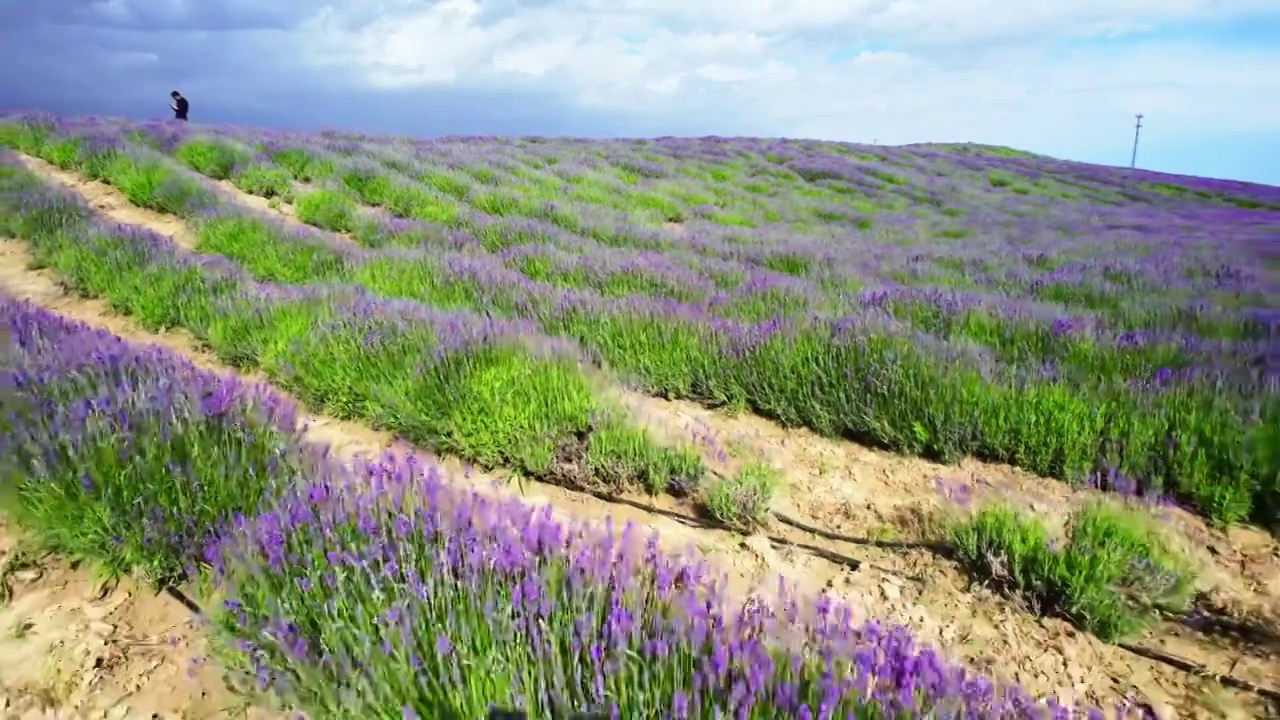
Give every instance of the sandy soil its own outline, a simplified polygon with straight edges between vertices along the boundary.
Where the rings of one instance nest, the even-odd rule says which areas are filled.
[[[692,545],[718,562],[742,588],[783,575],[806,591],[830,588],[873,617],[905,621],[922,638],[980,670],[1071,701],[1109,704],[1131,696],[1145,699],[1160,717],[1263,717],[1270,711],[1256,694],[1226,688],[1211,677],[1225,673],[1266,687],[1280,687],[1280,548],[1269,535],[1247,527],[1222,532],[1179,510],[1160,511],[1203,567],[1206,602],[1210,609],[1197,631],[1185,624],[1167,623],[1136,642],[1143,648],[1170,653],[1193,664],[1199,672],[1189,672],[1078,632],[1064,622],[1037,617],[968,581],[955,565],[919,541],[924,521],[942,502],[937,482],[969,484],[976,499],[995,497],[1022,502],[1033,510],[1055,515],[1087,495],[1009,467],[969,461],[950,467],[893,455],[779,426],[751,415],[732,417],[688,403],[664,401],[617,391],[637,419],[674,440],[708,436],[727,451],[726,466],[745,455],[764,458],[780,471],[786,485],[774,505],[778,519],[764,532],[749,537],[704,526],[686,505],[668,498],[627,497],[610,501],[526,481],[527,500],[550,504],[565,516],[636,521],[658,530],[669,548],[678,550]],[[215,717],[190,701],[191,688],[144,673],[147,663],[99,664],[89,673],[78,660],[47,651],[52,636],[29,631],[0,650],[0,687],[27,699],[45,696],[6,679],[20,676],[6,658],[47,656],[53,677],[69,676],[102,690],[96,696],[127,695],[131,717],[146,717],[151,708],[177,706],[164,717]],[[0,242],[0,290],[131,339],[166,345],[204,366],[230,372],[181,333],[154,335],[109,312],[102,302],[67,296],[48,271],[31,271],[23,242]],[[59,648],[103,640],[104,654],[133,652],[129,638],[164,636],[180,621],[160,598],[148,598],[149,608],[134,594],[109,613],[124,613],[119,634],[57,620]],[[180,221],[133,207],[110,188],[27,158],[28,167],[81,193],[113,220],[154,228],[189,249],[193,238]],[[87,587],[83,569],[55,568],[37,580],[14,580],[14,608],[21,602],[30,615],[89,612],[77,589],[50,593],[40,587]],[[310,438],[332,444],[341,457],[401,446],[393,437],[349,422],[313,417]],[[147,646],[157,667],[176,668],[187,662],[197,642],[191,633],[176,645]],[[490,489],[495,478],[467,472],[459,462],[445,460],[459,482]],[[198,682],[206,697],[225,697],[215,674]]]
[[[227,193],[236,196],[238,201],[247,207],[266,213],[277,214],[292,218],[296,216],[293,206],[279,198],[271,199],[245,193],[228,180],[215,181],[216,186]],[[294,189],[295,194],[304,191],[308,187],[296,182]]]

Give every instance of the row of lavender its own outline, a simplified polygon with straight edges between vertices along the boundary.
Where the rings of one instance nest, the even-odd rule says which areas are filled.
[[[437,205],[425,187],[440,170],[413,170],[419,184],[385,166],[372,167],[368,157],[328,156],[314,144],[281,148],[278,142],[261,145],[284,165],[252,161],[230,144],[179,138],[151,129],[150,140],[211,177],[254,177],[286,169],[293,177],[324,178],[338,191],[319,191],[299,197],[299,216],[328,229],[351,231],[368,244],[424,240],[447,248],[496,250],[504,265],[544,284],[594,289],[611,296],[643,294],[694,307],[713,316],[759,321],[773,316],[838,315],[873,304],[928,332],[991,346],[1001,359],[1020,361],[1027,332],[991,332],[989,326],[1065,327],[1089,340],[1168,344],[1245,342],[1241,351],[1254,357],[1265,326],[1247,309],[1276,304],[1276,276],[1258,268],[1257,254],[1275,218],[1237,210],[1234,218],[1211,206],[1162,205],[1055,231],[1055,227],[1100,213],[1098,206],[1074,206],[1074,215],[1052,217],[1039,228],[990,226],[982,236],[998,241],[909,248],[855,233],[781,243],[767,230],[730,240],[687,233],[675,242],[670,237],[623,240],[606,227],[604,239],[554,226],[565,212],[579,218],[578,208],[526,199],[522,207],[496,205],[485,200],[485,186],[454,177],[446,189],[473,202],[465,218],[452,211],[440,219],[455,230],[385,218],[360,224],[349,195],[400,216],[433,216]],[[519,193],[548,184],[517,173],[506,177],[489,166],[471,166],[470,171],[488,170],[487,183],[507,183]],[[559,177],[559,196],[571,195],[579,175]],[[1051,206],[1015,208],[1018,215],[1045,214]],[[1001,269],[1000,257],[1022,257],[1019,267]],[[438,161],[447,168],[462,161],[445,153]],[[603,197],[628,199],[626,189],[615,189]],[[491,164],[514,163],[496,150]],[[794,238],[795,225],[774,224]],[[648,249],[609,247],[620,243]],[[236,172],[236,161],[251,163]],[[383,165],[404,166],[388,158]]]
[[[191,143],[191,136],[162,125],[129,125],[111,121],[63,123],[70,132],[134,132],[206,172],[224,178],[242,161],[246,183],[267,194],[283,191],[289,179],[324,180],[402,217],[436,219],[440,224],[403,223],[392,233],[398,240],[512,250],[508,265],[524,271],[532,266],[549,282],[572,285],[590,281],[631,293],[624,276],[640,274],[645,291],[733,315],[756,312],[755,302],[739,309],[736,296],[769,293],[769,301],[801,314],[813,309],[837,312],[869,289],[877,301],[916,302],[920,284],[953,287],[956,302],[1003,317],[1097,315],[1108,330],[1188,330],[1232,339],[1250,333],[1250,323],[1235,310],[1275,296],[1254,255],[1275,219],[1229,206],[1170,201],[1162,195],[1129,190],[1087,202],[1022,196],[983,184],[975,193],[970,169],[937,161],[940,154],[879,149],[878,160],[915,169],[890,183],[867,183],[854,166],[829,172],[863,198],[883,198],[885,186],[919,204],[909,212],[880,213],[872,232],[861,232],[832,217],[820,225],[790,222],[781,216],[759,227],[730,229],[689,221],[678,239],[642,222],[656,195],[676,209],[699,200],[688,193],[720,193],[716,202],[730,210],[764,200],[717,190],[746,184],[768,190],[769,208],[777,213],[806,202],[806,194],[830,191],[802,180],[802,167],[841,159],[792,146],[786,159],[757,144],[704,144],[701,155],[674,141],[645,148],[494,142],[481,154],[476,143],[365,144],[218,131],[270,156],[255,163],[245,150]],[[662,151],[671,159],[678,151],[691,153],[667,169],[684,184],[645,175],[633,185],[608,184],[590,198],[577,198],[582,187],[601,183],[600,174],[631,167]],[[351,209],[330,197],[315,214],[343,230],[352,226]],[[961,224],[930,237],[929,221],[938,216]],[[1066,171],[1047,164],[1038,175],[1057,177]],[[369,241],[388,240],[371,227]],[[858,199],[836,195],[846,206]],[[976,237],[957,243],[957,233]]]
[[[849,611],[826,597],[804,603],[782,590],[768,600],[733,601],[706,567],[662,553],[653,538],[559,523],[537,509],[468,492],[447,482],[433,466],[390,456],[349,469],[300,441],[294,406],[269,389],[202,371],[160,347],[142,347],[5,297],[0,300],[0,432],[5,508],[51,548],[101,560],[117,572],[142,567],[157,584],[202,573],[228,598],[215,615],[225,662],[313,717],[479,717],[491,703],[526,708],[537,718],[569,710],[604,710],[614,717],[894,717],[936,714],[982,718],[1069,717],[1068,709],[1037,703],[1016,688],[997,686],[916,647],[906,629],[853,624]],[[86,258],[103,251],[134,295],[109,294],[115,304],[145,313],[142,289],[163,276],[142,277],[134,263],[160,251],[128,232],[95,219],[88,209],[21,178],[7,165],[1,169],[4,225],[29,231],[38,257],[85,290]],[[170,280],[201,267],[171,265]]]
[[[1179,202],[1132,187],[1117,189],[1044,161],[1033,168],[978,161],[978,167],[938,153],[882,148],[855,161],[845,146],[741,141],[712,142],[664,140],[646,144],[608,144],[491,142],[482,149],[474,143],[330,143],[318,138],[283,140],[252,134],[227,134],[274,156],[303,148],[310,162],[292,167],[313,175],[335,166],[344,182],[380,201],[378,187],[368,187],[370,173],[387,180],[414,180],[468,203],[473,213],[495,204],[489,194],[497,188],[513,193],[512,203],[524,202],[527,216],[539,217],[538,201],[580,203],[563,205],[595,236],[589,210],[594,205],[614,210],[613,225],[642,225],[654,195],[684,212],[710,196],[721,210],[743,212],[763,204],[767,215],[756,226],[731,229],[690,221],[681,244],[711,255],[780,264],[810,262],[808,267],[786,268],[796,274],[880,282],[900,273],[931,273],[940,279],[1030,294],[1045,293],[1054,285],[1061,296],[1082,279],[1096,282],[1095,293],[1109,289],[1163,293],[1172,284],[1190,292],[1214,288],[1235,291],[1248,286],[1238,278],[1221,278],[1214,287],[1180,275],[1207,267],[1249,274],[1248,255],[1231,252],[1236,241],[1273,223],[1232,206]],[[817,223],[800,221],[816,195],[843,207],[864,206],[872,214],[849,225],[832,209]],[[1008,177],[1034,182],[1072,183],[1085,194],[1069,199],[1020,192]],[[148,133],[163,146],[181,139],[164,130]],[[650,168],[631,184],[624,177],[639,163]],[[581,188],[603,184],[600,193],[580,198]],[[1003,267],[1006,254],[1028,262]],[[1268,188],[1252,186],[1251,192],[1268,198]],[[975,235],[964,243],[935,241]],[[653,237],[631,239],[641,245],[653,244]],[[954,260],[969,262],[958,274]],[[1234,236],[1223,241],[1224,225]],[[941,217],[951,226],[935,227]]]
[[[292,283],[349,283],[381,295],[534,319],[550,334],[577,339],[614,367],[636,375],[646,390],[711,402],[744,404],[791,422],[912,452],[951,458],[963,453],[1013,462],[1039,473],[1069,478],[1128,476],[1146,489],[1171,493],[1221,520],[1272,516],[1277,494],[1275,438],[1267,434],[1279,407],[1274,379],[1259,378],[1253,362],[1262,345],[1144,344],[1141,336],[1122,338],[1112,347],[1074,336],[1071,324],[1058,322],[1031,335],[1021,357],[993,358],[989,348],[943,339],[904,325],[874,306],[835,320],[812,318],[745,323],[712,318],[697,308],[635,296],[612,300],[593,293],[541,285],[476,253],[361,251],[322,233],[299,233],[216,200],[197,182],[112,135],[58,136],[39,126],[25,138],[25,149],[113,182],[140,203],[190,216],[198,230],[201,251],[229,256],[260,279]],[[1007,331],[958,316],[996,338]],[[1165,363],[1188,366],[1180,372],[1160,367]]]
[[[604,491],[643,490],[701,497],[705,467],[694,447],[661,445],[596,390],[592,374],[574,344],[545,336],[532,323],[496,320],[465,311],[444,312],[414,302],[382,300],[355,286],[284,286],[256,282],[241,268],[221,258],[188,254],[157,233],[130,226],[96,228],[77,197],[49,192],[36,177],[9,159],[0,168],[0,209],[5,210],[0,232],[29,240],[40,263],[57,268],[67,284],[83,293],[104,297],[151,328],[186,328],[229,364],[257,369],[316,409],[338,417],[356,418],[396,432],[408,441],[488,467],[506,467],[538,479]],[[172,204],[206,206],[215,197],[202,188],[169,183],[117,158],[104,158],[118,170],[135,169],[133,189]]]
[[[1247,309],[1276,304],[1274,275],[1259,269],[1256,256],[1271,218],[1239,210],[1233,218],[1208,205],[1167,204],[1132,213],[1132,204],[1104,218],[1100,206],[1075,204],[1065,216],[1051,205],[1003,208],[996,218],[1018,217],[1017,224],[981,226],[983,241],[905,248],[901,236],[871,241],[862,233],[814,236],[800,242],[778,243],[776,233],[758,229],[745,237],[723,238],[692,232],[675,241],[667,235],[622,238],[617,226],[630,218],[623,211],[597,230],[578,235],[556,224],[578,227],[578,206],[557,207],[549,200],[571,195],[581,175],[529,177],[527,172],[507,175],[486,165],[463,166],[456,152],[438,158],[445,172],[420,163],[411,180],[391,169],[405,164],[385,156],[381,166],[364,157],[338,157],[311,145],[282,147],[278,140],[261,144],[280,164],[252,161],[244,149],[177,136],[167,128],[148,126],[132,129],[217,179],[234,174],[242,186],[270,195],[296,177],[326,180],[341,190],[310,193],[299,199],[299,215],[329,229],[354,231],[365,243],[426,242],[448,249],[497,250],[504,266],[546,284],[597,290],[609,296],[644,294],[731,319],[759,321],[775,316],[838,315],[873,304],[930,333],[990,346],[1002,361],[1025,362],[1024,344],[1043,351],[1021,326],[1043,329],[1057,326],[1088,341],[1170,345],[1245,342],[1239,353],[1253,359],[1265,327]],[[349,195],[398,215],[437,218],[440,225],[383,218],[361,224]],[[462,216],[456,208],[443,213],[433,184],[475,206]],[[504,182],[504,191],[535,195],[513,204],[495,201],[485,193]],[[1147,377],[1157,367],[1189,364],[1176,354],[1151,360],[1138,374]],[[489,162],[499,167],[516,163],[496,149]],[[626,189],[614,188],[600,197],[631,201]],[[1001,257],[1022,258],[1017,267],[1002,269]],[[773,224],[794,239],[796,225]],[[557,184],[543,198],[536,189]],[[1051,214],[1031,224],[1025,217]],[[992,323],[1012,330],[991,332]],[[609,247],[620,243],[645,249]]]

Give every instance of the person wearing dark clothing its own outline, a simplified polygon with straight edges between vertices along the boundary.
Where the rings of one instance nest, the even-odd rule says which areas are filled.
[[[189,103],[187,99],[182,96],[177,90],[171,92],[171,97],[173,101],[170,108],[174,111],[176,120],[184,121],[188,120]]]

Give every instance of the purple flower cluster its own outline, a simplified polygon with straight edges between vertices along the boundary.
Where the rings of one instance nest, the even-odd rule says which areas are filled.
[[[188,571],[219,524],[258,507],[277,482],[294,480],[318,458],[299,451],[295,406],[262,387],[202,371],[162,347],[133,345],[114,336],[8,298],[0,298],[0,337],[7,353],[0,371],[3,406],[0,421],[0,453],[6,490],[16,493],[15,515],[38,529],[37,535],[59,550],[98,558],[109,547],[108,565],[121,572],[139,565],[157,582],[166,582]]]
[[[565,524],[543,508],[463,491],[415,460],[387,457],[360,468],[355,481],[332,478],[309,486],[269,512],[239,524],[209,555],[223,581],[234,588],[222,626],[244,640],[236,657],[261,683],[310,709],[359,715],[480,716],[491,704],[522,707],[538,718],[575,709],[601,711],[616,717],[842,718],[855,716],[1012,718],[1085,716],[1086,712],[1038,702],[1013,687],[994,684],[915,644],[908,629],[859,621],[833,597],[797,598],[783,585],[772,593],[736,599],[725,595],[721,578],[699,562],[668,555],[638,528]]]
[[[711,262],[729,262],[734,269],[766,268],[793,258],[804,259],[810,271],[798,286],[809,286],[796,297],[797,306],[809,305],[823,287],[859,279],[876,278],[885,291],[902,293],[894,278],[916,274],[928,279],[949,268],[957,255],[983,260],[966,269],[966,285],[994,287],[996,293],[966,295],[962,290],[932,291],[929,297],[914,295],[902,298],[905,302],[935,305],[936,301],[965,303],[964,312],[979,308],[1005,320],[1051,324],[1072,314],[1055,305],[1064,301],[1075,302],[1081,293],[1113,298],[1115,303],[1130,305],[1137,289],[1145,294],[1138,296],[1139,310],[1145,296],[1173,285],[1183,289],[1192,297],[1212,292],[1257,293],[1266,279],[1245,257],[1234,263],[1224,263],[1218,238],[1222,217],[1211,226],[1202,220],[1206,210],[1158,207],[1158,212],[1175,214],[1197,229],[1170,242],[1161,234],[1155,252],[1140,247],[1141,259],[1135,261],[1135,241],[1149,246],[1156,237],[1142,236],[1113,245],[1093,237],[1087,238],[1090,261],[1065,263],[1048,271],[1040,269],[1035,259],[1069,257],[1086,248],[1081,239],[1072,239],[1078,216],[1100,213],[1097,207],[1082,208],[1070,205],[1052,210],[1063,219],[1047,223],[1065,228],[1056,239],[1057,248],[1036,247],[1033,253],[1023,243],[1013,248],[967,242],[960,248],[941,249],[872,242],[858,234],[840,233],[838,224],[826,234],[797,235],[781,222],[753,228],[745,238],[736,230],[713,227],[692,227],[676,241],[655,231],[635,227],[628,244],[657,249],[687,249]],[[486,169],[488,178],[508,178],[514,187],[529,186],[528,177],[502,169],[518,160],[490,153],[483,161],[474,153],[474,144],[450,145],[439,142],[412,150],[413,161],[403,159],[410,146],[403,143],[385,149],[376,143],[367,146],[368,153],[352,159],[337,159],[337,172],[408,185],[429,172],[426,160],[469,170]],[[475,216],[463,223],[480,229],[495,225],[511,230],[521,246],[532,241],[556,245],[583,258],[582,272],[598,277],[596,232],[585,226],[586,235],[567,232],[548,223],[522,218]],[[840,163],[823,153],[809,160],[836,165],[854,186],[886,184],[849,169],[869,167],[864,163]],[[1148,234],[1161,229],[1158,213],[1148,219],[1135,214],[1107,223],[1110,228],[1136,229]],[[219,128],[224,136],[249,146],[277,147],[281,141]],[[1249,231],[1261,237],[1266,225],[1249,216],[1231,219],[1231,226],[1240,228],[1242,240]],[[1172,308],[1157,323],[1172,330],[1187,325]],[[1209,328],[1233,321],[1230,313],[1216,313],[1196,323]],[[916,173],[903,175],[892,187],[901,192],[911,183],[927,182]],[[1113,335],[1123,334],[1125,319],[1106,320],[1099,321]],[[321,158],[328,151],[298,138],[296,147]],[[610,261],[608,275],[642,269],[635,261],[622,267]],[[613,219],[604,224],[629,224],[625,209],[618,208]],[[1028,257],[1032,264],[1006,265],[1010,248],[1017,258]],[[994,227],[981,233],[986,238],[997,237],[1014,228]],[[1110,246],[1121,250],[1116,260],[1107,260],[1097,250],[1107,253]],[[600,206],[574,206],[574,212],[597,212]],[[911,165],[910,158],[884,156],[884,160]],[[1047,293],[1047,304],[1037,311],[1036,297]],[[1207,274],[1194,272],[1206,264],[1220,268]],[[524,152],[517,142],[501,152]],[[670,146],[660,142],[653,152],[660,154]],[[100,124],[90,123],[85,132],[98,132]],[[848,311],[848,304],[831,307],[833,312]],[[749,155],[753,147],[744,143],[739,152]],[[1008,216],[1000,215],[1000,225],[1009,226]],[[626,154],[613,158],[625,167]],[[925,153],[926,158],[936,160],[941,153]],[[673,151],[667,154],[672,159],[684,157]],[[721,206],[729,202],[727,196],[717,201]],[[957,189],[954,182],[947,185],[948,192]],[[659,280],[664,271],[654,266]],[[518,229],[521,223],[533,225],[523,230]],[[696,285],[696,275],[686,279]],[[150,129],[136,128],[143,135]],[[945,298],[960,292],[952,301]],[[533,146],[545,153],[545,146]]]
[[[1107,223],[1110,228],[1146,233],[1112,245],[1095,237],[1075,239],[1075,218],[1098,208],[1037,208],[1061,217],[1056,248],[1019,245],[1013,248],[967,242],[960,248],[913,247],[901,242],[869,242],[863,234],[834,231],[799,236],[782,222],[753,228],[745,235],[734,229],[689,226],[678,240],[639,226],[618,236],[598,233],[588,221],[579,234],[530,218],[478,216],[463,223],[486,235],[498,227],[511,236],[500,245],[511,248],[504,257],[524,259],[539,244],[559,247],[577,262],[552,259],[558,276],[597,287],[620,287],[614,276],[644,276],[638,286],[654,288],[627,294],[651,294],[697,305],[704,313],[741,303],[765,283],[776,313],[791,315],[813,311],[837,315],[860,311],[868,294],[830,291],[875,278],[871,296],[891,299],[890,309],[899,314],[921,307],[959,326],[976,312],[1005,324],[1051,329],[1064,322],[1089,326],[1088,339],[1109,347],[1136,328],[1153,330],[1148,342],[1177,346],[1206,365],[1232,365],[1256,354],[1257,330],[1232,307],[1198,299],[1232,293],[1243,302],[1263,302],[1268,278],[1234,249],[1224,264],[1220,237],[1221,217],[1211,226],[1192,209],[1160,205],[1149,220],[1135,214]],[[1197,229],[1171,241],[1163,235],[1158,212],[1176,215]],[[456,167],[478,167],[469,146],[436,147]],[[1248,214],[1230,221],[1242,239],[1265,232],[1265,226]],[[404,184],[426,171],[400,160],[396,173],[383,168],[383,176]],[[644,250],[625,263],[599,241],[604,237]],[[914,277],[925,284],[941,281],[962,287],[922,289],[903,285],[899,280]],[[707,290],[725,274],[737,276],[735,284],[709,298]],[[981,233],[985,239],[1012,231],[1007,215],[999,215],[1001,226]],[[529,178],[494,169],[489,173],[508,177],[512,186],[529,187]],[[501,156],[484,161],[480,168],[499,168],[511,161]],[[579,216],[600,212],[601,205],[573,207]],[[618,207],[613,225],[627,224],[626,210]],[[925,179],[907,173],[894,188]],[[1089,260],[1056,261],[1086,251]],[[1176,286],[1184,299],[1160,297]],[[1007,264],[1009,250],[1026,263]],[[943,327],[928,327],[929,332],[964,332]],[[794,278],[772,268],[785,268],[804,277]],[[1108,247],[1118,247],[1120,253],[1108,259]],[[670,269],[669,256],[683,267]],[[625,153],[614,159],[625,166]],[[379,158],[376,146],[368,157]]]

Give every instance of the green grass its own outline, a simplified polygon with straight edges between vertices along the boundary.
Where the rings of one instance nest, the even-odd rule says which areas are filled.
[[[173,152],[175,158],[197,172],[217,180],[225,180],[230,179],[237,165],[249,158],[248,153],[225,142],[208,139],[193,139],[182,144]]]
[[[249,217],[230,215],[216,215],[198,224],[197,250],[204,253],[220,255],[237,260],[251,260],[255,277],[261,281],[285,284],[296,284],[334,280],[342,275],[344,267],[341,257],[317,246],[304,243],[275,243],[270,240],[280,231],[265,223]]]
[[[702,503],[707,512],[714,518],[728,526],[748,533],[766,527],[772,516],[771,502],[780,485],[780,478],[776,470],[762,463],[749,463],[733,476],[714,476],[708,480],[702,492]]]
[[[312,183],[334,177],[337,171],[335,165],[330,161],[320,159],[300,148],[286,148],[268,154],[271,160],[278,166],[284,170],[295,180],[306,183]]]
[[[1106,641],[1119,640],[1143,631],[1161,612],[1181,613],[1187,611],[1193,591],[1194,573],[1188,561],[1169,547],[1149,515],[1139,511],[1096,502],[1070,514],[1065,540],[1058,542],[1041,520],[1025,517],[1005,506],[984,509],[948,528],[948,539],[962,560],[978,575],[1020,598],[1041,614],[1061,616]]]
[[[294,203],[295,214],[299,221],[334,232],[345,233],[351,232],[356,226],[358,205],[348,195],[332,190],[318,190],[301,195]]]
[[[292,176],[284,169],[269,164],[253,163],[232,174],[231,181],[237,188],[244,192],[269,199],[278,198],[288,201],[292,201],[294,196]]]

